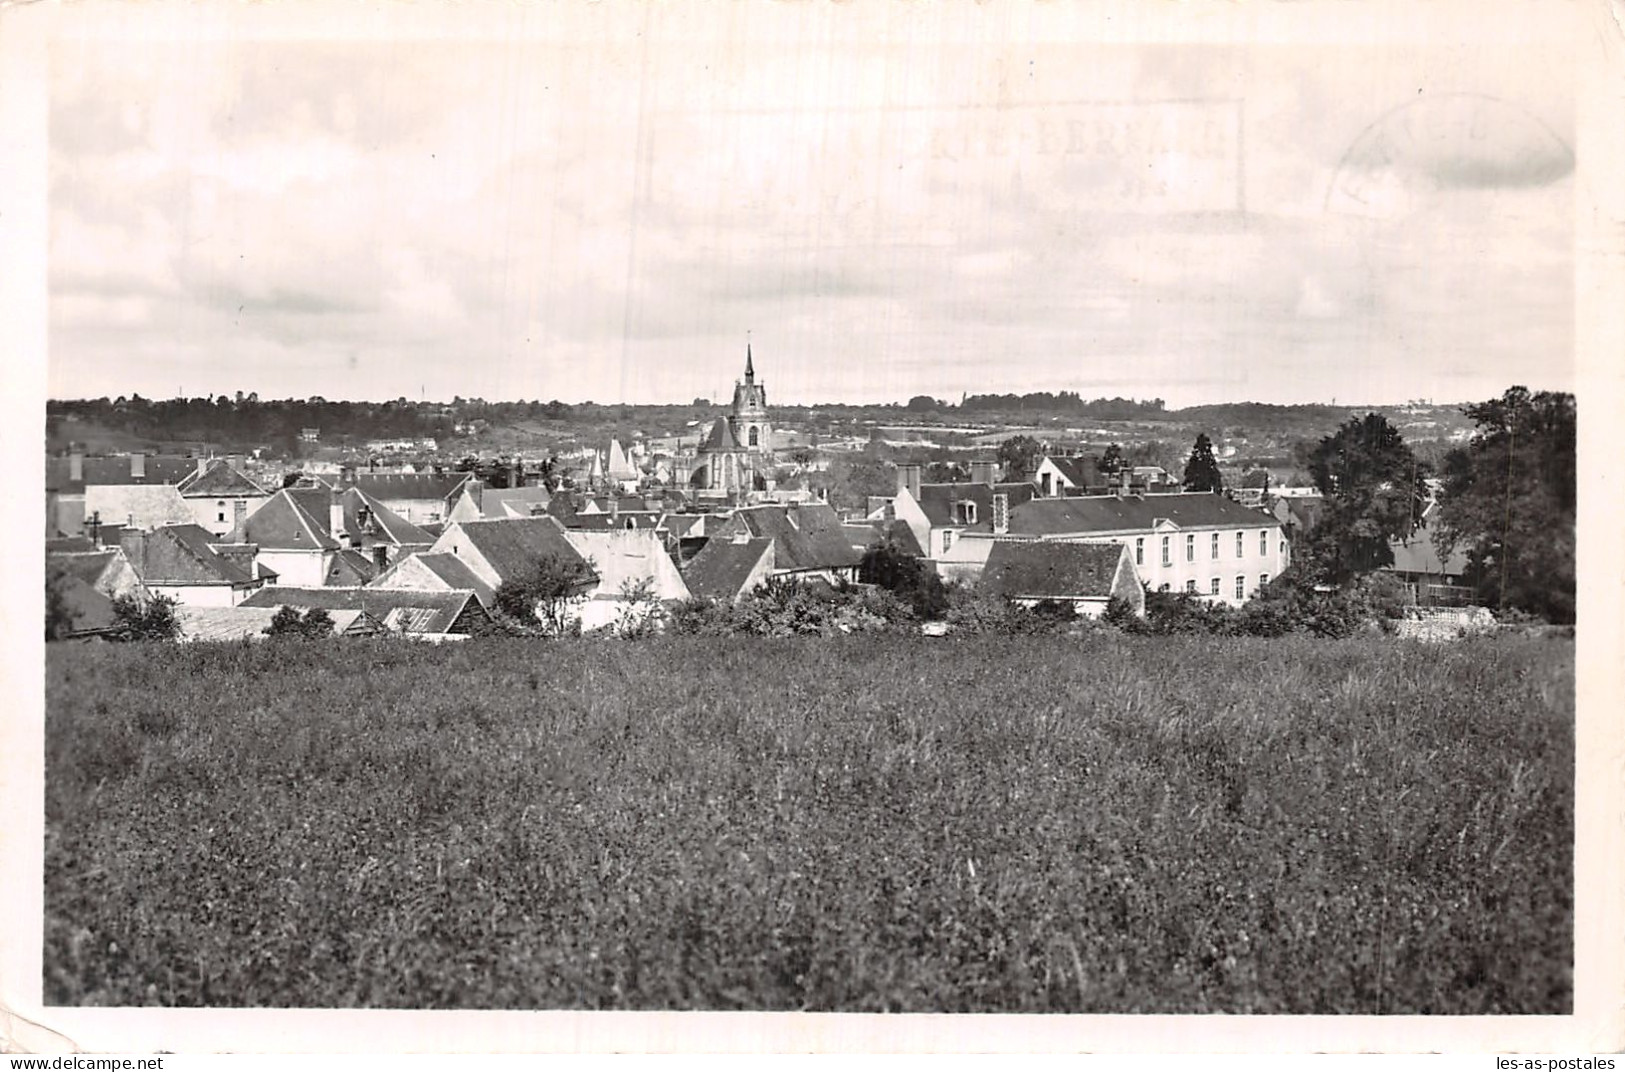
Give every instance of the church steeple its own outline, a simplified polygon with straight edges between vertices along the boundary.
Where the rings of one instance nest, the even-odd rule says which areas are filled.
[[[748,340],[747,345],[747,357],[744,382],[748,384],[754,384],[754,375],[753,362],[751,350],[751,345]]]

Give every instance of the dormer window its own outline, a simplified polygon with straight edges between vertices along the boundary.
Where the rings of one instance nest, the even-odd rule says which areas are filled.
[[[966,501],[961,503],[963,521],[967,524],[975,524],[977,520],[977,504],[972,501]]]

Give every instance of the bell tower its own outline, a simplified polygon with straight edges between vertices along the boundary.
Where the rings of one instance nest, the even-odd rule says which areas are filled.
[[[734,436],[751,456],[771,456],[773,449],[771,426],[765,395],[765,385],[756,382],[751,347],[747,342],[747,356],[743,381],[736,383],[731,412],[727,419]]]

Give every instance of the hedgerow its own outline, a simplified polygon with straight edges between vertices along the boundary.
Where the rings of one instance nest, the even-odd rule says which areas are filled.
[[[47,660],[44,990],[48,1003],[262,1006],[1296,1013],[1569,1013],[1572,1001],[1573,643],[1496,637],[1442,648],[1357,637],[1331,645],[1304,638],[1131,637],[1103,629],[1077,636],[654,637],[638,643],[477,639],[440,647],[377,639],[331,644],[50,645]]]

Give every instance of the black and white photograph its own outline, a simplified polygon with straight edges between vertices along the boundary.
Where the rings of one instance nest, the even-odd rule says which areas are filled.
[[[1235,1025],[1256,1025],[1260,1048],[1599,1051],[1621,1047],[1618,509],[1598,471],[1620,410],[1620,25],[1610,4],[1279,5],[563,0],[550,4],[208,3],[0,10],[14,65],[1,94],[13,168],[0,201],[16,370],[6,456],[45,484],[12,534],[6,769],[8,916],[0,999],[23,1019],[8,1046],[114,1051],[440,1048],[446,1035],[403,1011],[526,1014],[459,1039],[455,1049],[1023,1049],[1248,1048]]]

